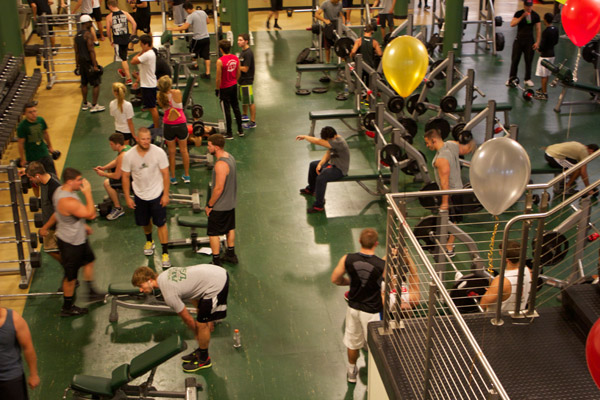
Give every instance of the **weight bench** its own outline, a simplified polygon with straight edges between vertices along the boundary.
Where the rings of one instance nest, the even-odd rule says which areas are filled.
[[[140,292],[140,288],[132,286],[131,284],[120,283],[118,284],[110,284],[108,290],[108,294],[111,298],[111,310],[109,316],[109,322],[118,322],[118,307],[159,312],[174,313],[173,309],[166,305],[166,303],[162,300],[162,296],[159,289],[154,290],[154,294],[150,295]],[[188,307],[188,312],[195,314],[197,309],[193,307]]]
[[[508,127],[510,124],[509,113],[512,109],[512,105],[509,103],[496,103],[496,111],[502,111],[504,114],[504,126]],[[486,102],[482,104],[472,104],[471,109],[472,112],[478,113],[482,111],[489,106]],[[464,113],[465,107],[463,106],[458,106],[454,112],[458,114]]]
[[[338,180],[329,182],[329,184],[337,182],[356,182],[360,186],[368,193],[374,196],[380,196],[386,194],[387,192],[384,187],[384,181],[391,179],[391,174],[389,171],[380,173],[374,173],[372,169],[362,169],[358,170],[350,170],[347,175]],[[377,191],[373,191],[362,182],[365,181],[370,181],[375,180],[378,182],[377,187]]]
[[[297,79],[295,87],[297,91],[301,89],[301,78],[303,72],[323,72],[327,76],[324,72],[331,71],[339,71],[344,69],[344,66],[341,64],[296,64]]]
[[[113,370],[110,378],[88,375],[74,375],[70,384],[65,390],[63,397],[65,400],[69,391],[73,391],[73,398],[82,399],[99,399],[103,400],[132,399],[147,399],[151,397],[178,398],[189,400],[197,400],[197,389],[202,389],[202,385],[197,383],[195,378],[185,378],[185,392],[163,391],[158,391],[152,384],[157,367],[184,350],[188,347],[185,341],[180,336],[176,335],[170,337],[135,357],[128,363],[122,364]],[[146,381],[138,385],[128,385],[134,380],[144,375],[150,372]]]
[[[360,130],[359,123],[355,128],[350,126],[344,119],[353,118],[358,120],[360,113],[353,109],[336,109],[332,110],[327,110],[309,111],[309,119],[311,122],[311,127],[309,136],[315,136],[314,134],[316,122],[318,120],[322,120],[339,119],[350,129],[357,132]]]
[[[198,189],[192,189],[190,194],[169,193],[169,198],[171,202],[178,204],[191,205],[192,209],[194,213],[199,213],[203,211],[203,209],[200,204],[200,195]]]
[[[196,228],[206,228],[208,223],[208,218],[205,214],[199,216],[177,216],[176,221],[178,226],[188,227],[191,228],[190,238],[181,239],[171,239],[168,243],[168,247],[170,248],[191,246],[194,253],[199,252],[200,245],[209,245],[209,236],[199,237]],[[224,244],[227,236],[223,235],[220,238],[221,243]]]

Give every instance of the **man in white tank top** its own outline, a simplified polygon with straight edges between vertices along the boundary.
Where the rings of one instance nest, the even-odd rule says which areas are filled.
[[[519,241],[509,240],[507,244],[506,255],[506,268],[503,287],[502,304],[502,312],[514,311],[516,300],[517,287],[518,279],[519,263],[521,248]],[[488,311],[495,311],[498,298],[499,277],[495,277],[489,288],[481,299],[480,305]],[[523,287],[520,305],[520,310],[525,310],[529,296],[531,285],[531,272],[529,268],[525,266],[523,276]],[[500,251],[502,255],[502,247]]]

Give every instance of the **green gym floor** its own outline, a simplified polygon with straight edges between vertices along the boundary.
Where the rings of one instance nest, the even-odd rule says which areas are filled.
[[[329,184],[325,214],[307,215],[305,210],[310,204],[297,190],[305,185],[308,163],[324,153],[294,139],[296,135],[309,133],[308,111],[322,109],[351,108],[351,100],[342,103],[334,99],[343,86],[332,82],[327,94],[295,95],[295,58],[301,49],[310,45],[309,32],[287,30],[280,32],[255,32],[256,84],[257,128],[226,143],[226,150],[236,157],[239,173],[236,248],[240,261],[238,266],[226,266],[231,278],[227,320],[216,326],[209,349],[214,367],[193,374],[203,386],[200,399],[366,399],[367,370],[364,355],[359,359],[359,381],[355,386],[345,382],[346,350],[342,342],[345,311],[344,290],[330,283],[330,274],[341,255],[358,249],[358,235],[364,227],[374,227],[384,236],[386,201],[371,196],[354,183]],[[59,318],[61,298],[30,298],[23,313],[31,328],[39,362],[42,385],[31,393],[31,399],[59,399],[75,373],[110,376],[110,371],[170,335],[180,334],[194,347],[192,335],[177,316],[121,309],[119,323],[108,323],[110,305],[91,305],[89,315],[77,318]],[[560,89],[550,89],[550,101],[525,103],[517,89],[506,89],[513,32],[505,18],[506,49],[495,57],[471,45],[464,46],[461,70],[476,69],[476,83],[488,96],[474,101],[478,103],[492,99],[513,104],[510,121],[519,125],[519,141],[527,148],[534,167],[544,164],[542,146],[573,139],[584,143],[597,141],[598,109],[594,106],[563,107],[562,115],[553,111]],[[113,223],[100,218],[90,223],[94,231],[90,240],[97,257],[95,268],[98,286],[105,289],[111,283],[129,282],[133,270],[140,265],[158,266],[159,256],[145,257],[141,251],[145,240],[140,228],[135,226],[131,209]],[[103,198],[102,180],[91,169],[114,158],[107,141],[114,123],[108,111],[98,114],[80,113],[64,166],[79,168],[92,183],[96,202]],[[372,140],[347,130],[339,121],[330,121],[347,138],[352,152],[351,168],[375,167]],[[183,390],[185,375],[176,356],[158,368],[154,386],[162,390]],[[35,272],[31,292],[55,291],[61,281],[62,267],[45,255],[43,268]],[[204,105],[206,121],[216,121],[218,114],[213,82],[201,80],[194,92],[194,102]],[[210,258],[183,248],[170,250],[173,266],[186,266],[210,262]],[[172,191],[183,193],[197,187],[204,194],[211,172],[202,167],[194,167],[191,186],[177,185]],[[175,216],[192,214],[185,206],[169,206],[169,237],[185,238],[190,232],[175,225]],[[100,103],[107,106],[111,99],[110,86],[116,67],[113,63],[105,69]],[[556,61],[576,58],[573,44],[561,38]],[[420,132],[415,142],[431,162],[432,154],[423,145],[422,132],[427,115],[420,118]],[[322,86],[316,73],[302,76],[303,88]],[[579,72],[581,82],[592,82],[591,67],[583,62]],[[135,127],[151,124],[149,114],[136,112]],[[241,330],[242,348],[232,348],[233,329]],[[411,187],[412,177],[402,176],[401,189]],[[429,97],[434,102],[441,96],[439,84]],[[587,98],[587,93],[570,93],[568,98]],[[479,144],[483,137],[482,129],[474,131]],[[533,176],[538,181],[547,181],[549,176]],[[381,243],[378,253],[382,254],[385,243]],[[202,154],[204,147],[191,150]]]

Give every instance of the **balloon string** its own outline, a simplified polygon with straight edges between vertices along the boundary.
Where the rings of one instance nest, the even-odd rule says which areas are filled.
[[[498,216],[495,216],[496,221],[493,231],[490,243],[488,255],[488,271],[492,276],[493,274],[493,254],[494,248],[495,238],[499,224],[499,220]]]

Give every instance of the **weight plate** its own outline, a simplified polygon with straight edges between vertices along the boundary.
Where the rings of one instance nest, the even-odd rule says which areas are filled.
[[[450,132],[450,126],[448,121],[442,118],[437,117],[433,117],[426,123],[425,128],[425,132],[426,132],[432,129],[437,129],[440,133],[443,140],[446,140]]]
[[[431,211],[437,212],[441,203],[441,196],[422,196],[417,198],[421,206]],[[440,189],[436,182],[432,182],[423,186],[419,191],[436,191]]]
[[[435,249],[435,243],[431,235],[436,236],[437,230],[438,225],[439,227],[439,217],[431,215],[420,220],[418,224],[414,227],[413,232],[419,243],[424,251],[428,251],[433,253]]]

